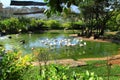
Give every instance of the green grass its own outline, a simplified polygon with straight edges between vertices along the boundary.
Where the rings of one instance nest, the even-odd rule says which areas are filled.
[[[78,73],[81,73],[86,71],[87,70],[91,72],[93,72],[99,76],[103,77],[103,80],[108,80],[108,75],[107,77],[108,71],[108,69],[106,65],[106,61],[89,61],[87,62],[88,64],[89,65],[77,67],[71,68],[68,70],[68,75],[71,75],[72,73],[72,71],[74,71]],[[119,80],[120,78],[120,76],[115,76],[118,75],[120,74],[120,66],[116,65],[113,65],[110,70],[110,80]]]
[[[23,80],[38,80],[39,70],[39,66],[34,66],[36,67],[33,67],[26,71],[26,73],[24,73]]]
[[[99,42],[87,41],[87,44],[84,50],[85,50],[86,54],[85,53],[82,57],[84,58],[85,56],[86,58],[89,57],[104,57],[109,55],[110,56],[116,54],[117,54],[118,48],[119,50],[119,45],[112,43],[103,42]]]
[[[87,65],[86,66],[74,67],[70,68],[65,72],[64,73],[69,76],[69,75],[73,75],[73,72],[80,73],[82,73],[80,74],[87,72],[85,71],[93,72],[100,77],[104,78],[102,79],[104,80],[108,80],[108,75],[107,77],[108,71],[108,69],[106,65],[106,61],[87,61]],[[25,79],[30,80],[37,80],[38,74],[39,76],[39,71],[40,67],[38,66],[36,66],[27,71],[23,77],[23,80],[27,80]],[[120,74],[120,66],[116,65],[113,65],[110,70],[110,73],[109,80],[119,80],[120,78],[120,76],[115,76]]]
[[[118,49],[119,51],[120,46],[117,44],[106,42],[96,42],[86,41],[87,45],[83,47],[78,46],[68,47],[64,47],[59,50],[49,51],[48,52],[52,55],[50,56],[54,56],[53,59],[55,58],[58,59],[62,59],[71,58],[76,60],[82,58],[96,58],[110,56],[118,54]]]
[[[54,34],[59,34],[61,33],[64,34],[62,33],[67,34],[71,34],[80,33],[82,31],[80,30],[49,30],[45,33]]]

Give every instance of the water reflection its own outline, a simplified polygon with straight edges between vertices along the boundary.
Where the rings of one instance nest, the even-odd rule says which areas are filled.
[[[49,48],[47,47],[55,46],[55,48],[59,48],[63,46],[74,46],[78,44],[85,46],[84,45],[86,45],[85,41],[84,44],[82,44],[82,40],[77,39],[73,38],[75,39],[71,38],[66,37],[68,38],[61,36],[58,37],[54,38],[45,38],[39,39],[34,42],[30,42],[28,46],[31,47],[44,47]]]
[[[82,54],[86,54],[88,55],[84,55],[84,57],[89,56],[89,57],[93,55],[93,56],[97,57],[95,56],[101,56],[106,53],[106,52],[110,54],[110,53],[114,53],[113,54],[118,50],[119,46],[119,45],[111,43],[94,42],[89,41],[85,42],[80,39],[81,40],[74,38],[67,36],[69,35],[59,34],[30,34],[32,35],[26,34],[16,34],[18,35],[14,34],[16,35],[11,35],[0,37],[0,45],[4,47],[7,50],[13,50],[15,51],[20,50],[24,53],[27,54],[25,53],[30,53],[34,50],[32,49],[36,50],[40,48],[49,48],[49,46],[53,46],[51,48],[55,50],[55,51],[50,53],[61,53],[67,56],[65,53],[69,54],[73,54],[77,56],[78,57],[82,56],[80,55]],[[59,48],[62,46],[63,46],[61,50],[61,52]],[[10,40],[8,36],[11,36],[12,37]],[[74,47],[70,47],[75,45],[78,44],[78,45]],[[24,41],[24,44],[21,43],[21,41]],[[66,46],[71,46],[67,48],[66,47]],[[86,45],[87,45],[86,47],[82,47]],[[74,57],[73,55],[70,56]],[[57,52],[54,52],[56,51],[57,49]],[[97,55],[100,54],[102,55]],[[68,50],[69,48],[69,52]]]
[[[25,34],[18,34],[20,35],[17,34],[15,35],[10,35],[12,37],[10,40],[9,38],[9,34],[8,36],[0,37],[0,44],[2,44],[6,50],[20,49],[21,50],[28,51],[32,49],[33,48],[46,47],[46,46],[41,43],[42,39],[43,41],[46,40],[50,40],[51,41],[55,39],[58,40],[62,40],[66,38],[71,38],[66,35],[62,34],[57,35],[55,34],[31,34],[33,35]]]

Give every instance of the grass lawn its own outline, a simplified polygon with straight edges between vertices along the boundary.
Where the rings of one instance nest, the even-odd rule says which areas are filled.
[[[87,70],[91,72],[93,72],[99,76],[103,77],[103,80],[108,80],[108,76],[107,76],[109,72],[109,80],[119,80],[120,78],[120,66],[116,65],[112,65],[110,69],[108,69],[108,67],[106,63],[106,61],[88,61],[88,63],[87,61],[88,65],[79,67],[70,68],[68,72],[69,75],[73,73],[71,72],[74,71],[78,73],[83,72],[85,72]]]
[[[78,73],[83,73],[84,72],[85,74],[86,71],[93,72],[98,75],[98,76],[103,78],[103,80],[108,80],[108,72],[109,74],[109,80],[119,80],[120,78],[119,73],[120,75],[120,66],[116,65],[112,65],[110,69],[109,70],[107,64],[106,66],[106,61],[99,61],[95,60],[97,61],[87,61],[87,65],[86,66],[74,67],[70,68],[65,72],[63,73],[66,74],[69,76],[69,75],[73,75],[73,72]],[[40,75],[39,71],[40,67],[38,66],[36,66],[26,72],[23,77],[23,80],[37,80],[38,76],[39,75]]]
[[[52,54],[49,55],[53,56],[53,60],[54,58],[57,59],[66,59],[71,58],[76,60],[82,58],[96,58],[110,56],[118,54],[118,49],[119,51],[120,46],[117,44],[106,42],[100,42],[86,41],[87,45],[83,47],[78,46],[70,47],[64,47],[59,50],[50,51],[48,52]]]

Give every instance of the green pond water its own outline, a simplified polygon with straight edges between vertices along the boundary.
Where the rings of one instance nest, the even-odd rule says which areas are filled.
[[[32,53],[33,49],[45,49],[49,51],[47,52],[56,58],[73,58],[73,59],[89,57],[104,57],[104,56],[117,54],[117,52],[120,47],[120,45],[118,44],[106,42],[107,43],[103,42],[98,42],[84,41],[80,42],[82,43],[86,42],[85,46],[79,46],[81,45],[77,43],[73,37],[70,37],[66,34],[49,34],[51,33],[47,34],[46,33],[44,34],[19,34],[9,35],[1,37],[0,38],[0,45],[1,45],[7,50],[20,50],[25,54],[27,54]],[[48,40],[52,41],[54,40],[61,41],[59,40],[64,40],[66,39],[71,39],[71,43],[73,44],[77,44],[79,45],[71,46],[67,46],[66,48],[66,45],[62,46],[58,45],[59,46],[55,46],[57,47],[53,49],[48,50],[48,47],[47,47],[44,45],[40,43],[45,40],[50,41]],[[65,44],[64,42],[63,44]]]

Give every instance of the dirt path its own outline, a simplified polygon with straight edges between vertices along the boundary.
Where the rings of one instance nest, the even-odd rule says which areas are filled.
[[[113,65],[118,64],[116,65],[120,65],[120,54],[117,55],[116,55],[109,57],[97,58],[87,58],[77,60],[79,61],[84,61],[84,62],[88,61],[101,60],[108,60],[108,63]]]
[[[84,40],[89,41],[102,42],[110,42],[110,40],[97,39],[94,39],[94,37],[87,38],[79,37],[78,38],[77,34],[73,34],[69,35],[69,36],[77,38]]]

